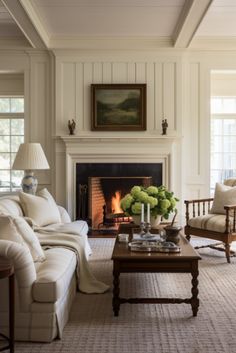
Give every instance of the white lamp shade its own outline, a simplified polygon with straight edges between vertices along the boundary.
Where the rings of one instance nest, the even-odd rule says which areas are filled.
[[[17,170],[27,170],[48,169],[50,168],[43,150],[40,144],[38,143],[24,143],[20,145],[13,164],[12,169]]]

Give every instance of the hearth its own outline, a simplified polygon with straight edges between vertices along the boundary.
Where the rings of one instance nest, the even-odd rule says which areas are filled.
[[[91,221],[91,225],[92,229],[103,229],[109,227],[116,227],[121,222],[128,222],[132,221],[132,217],[126,217],[126,216],[120,206],[120,201],[130,190],[134,185],[141,185],[146,187],[152,184],[152,176],[144,176],[138,177],[132,176],[130,177],[89,177],[89,214]]]
[[[130,218],[125,216],[119,206],[119,200],[135,185],[139,185],[148,186],[152,184],[158,185],[162,185],[162,163],[76,163],[76,219],[86,219],[92,229],[102,230],[105,228],[117,228],[118,222],[130,221]]]

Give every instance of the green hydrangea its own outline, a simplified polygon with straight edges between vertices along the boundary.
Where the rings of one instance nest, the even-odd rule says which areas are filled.
[[[158,193],[158,187],[154,186],[149,186],[146,190],[146,191],[148,194],[148,195],[152,196],[156,196]]]
[[[143,191],[141,191],[137,193],[135,197],[137,201],[140,201],[142,203],[147,203],[148,197],[147,193]]]
[[[139,193],[140,193],[141,189],[141,187],[139,186],[134,186],[131,190],[130,192],[133,197],[136,198]]]
[[[151,197],[153,196],[148,196],[147,199],[147,205],[149,202],[150,206],[150,209],[153,209],[156,205],[157,207],[158,202],[157,198]]]
[[[128,211],[129,210],[131,206],[133,201],[134,201],[133,196],[132,198],[131,194],[126,194],[124,198],[122,200],[121,198],[120,204],[121,208],[125,211]]]
[[[167,190],[165,186],[150,186],[146,188],[142,186],[135,186],[129,191],[131,192],[127,194],[121,199],[120,205],[123,210],[126,214],[130,216],[135,215],[141,215],[141,210],[142,204],[144,204],[145,214],[147,209],[147,204],[150,204],[151,215],[155,217],[158,215],[162,215],[164,219],[168,219],[169,213],[176,211],[176,204],[179,200],[175,197],[173,192]]]
[[[167,199],[164,199],[160,201],[160,205],[162,209],[167,209],[171,206],[171,202]]]
[[[132,206],[131,208],[133,213],[133,214],[137,214],[137,215],[141,214],[141,207],[142,207],[140,202],[135,202]]]
[[[176,199],[172,197],[170,200],[171,204],[171,205],[174,209],[176,205],[176,203],[177,200]]]

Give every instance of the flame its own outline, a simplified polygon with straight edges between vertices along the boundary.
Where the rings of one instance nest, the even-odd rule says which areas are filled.
[[[112,197],[111,204],[111,208],[113,213],[123,213],[123,211],[120,206],[121,195],[120,191],[116,191],[115,194],[116,195]]]

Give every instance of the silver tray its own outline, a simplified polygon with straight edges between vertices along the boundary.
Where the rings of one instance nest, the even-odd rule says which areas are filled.
[[[133,241],[128,244],[128,245],[131,251],[146,252],[151,252],[170,253],[178,253],[181,251],[180,247],[175,244],[171,242],[145,241]]]

